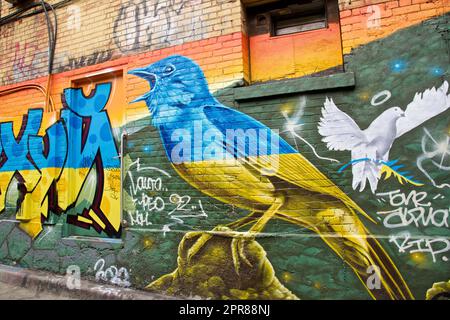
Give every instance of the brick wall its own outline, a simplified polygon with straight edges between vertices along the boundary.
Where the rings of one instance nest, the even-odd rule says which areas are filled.
[[[445,0],[404,0],[388,1],[366,0],[353,1],[345,0],[339,2],[341,21],[342,43],[344,54],[348,54],[352,49],[361,45],[387,36],[398,30],[421,22],[434,16],[442,15],[450,10],[449,2]]]
[[[54,112],[44,112],[37,131],[26,132],[29,111],[45,108],[47,33],[42,13],[1,27],[1,90],[21,90],[0,96],[0,263],[64,273],[69,266],[79,266],[83,277],[95,280],[99,265],[127,269],[117,283],[143,289],[151,283],[152,290],[222,299],[280,299],[284,298],[333,299],[408,298],[407,289],[396,272],[397,267],[416,298],[423,298],[433,283],[448,280],[448,216],[448,158],[442,158],[450,129],[444,97],[426,100],[426,107],[412,112],[427,120],[394,141],[388,158],[403,166],[402,174],[384,174],[374,194],[367,185],[364,191],[353,187],[353,171],[348,165],[352,155],[350,151],[330,150],[318,130],[324,104],[329,98],[363,130],[393,105],[405,110],[419,93],[444,91],[448,75],[448,41],[440,30],[448,26],[448,2],[350,1],[340,2],[340,24],[347,71],[329,76],[307,77],[235,88],[250,80],[251,65],[244,11],[239,1],[79,1],[57,8],[60,24],[55,73],[52,77],[50,95],[55,105]],[[236,268],[236,244],[231,236],[213,236],[192,259],[187,259],[188,251],[202,233],[193,234],[235,222],[249,214],[248,208],[232,201],[257,189],[238,184],[247,180],[226,166],[210,175],[203,173],[212,166],[200,168],[190,182],[186,181],[168,160],[164,144],[144,102],[130,104],[132,100],[149,91],[148,81],[126,74],[131,69],[147,66],[172,54],[180,54],[194,59],[204,73],[211,92],[225,105],[245,113],[276,131],[308,161],[303,160],[295,153],[285,155],[284,180],[306,174],[315,166],[326,178],[304,180],[311,185],[326,181],[325,190],[335,183],[343,191],[337,198],[290,183],[282,186],[280,192],[287,194],[284,215],[270,220],[260,238],[239,245],[251,266],[241,257]],[[371,291],[364,279],[371,276],[367,257],[387,265],[400,289],[383,282],[380,291]],[[80,166],[52,165],[49,148],[82,160]],[[45,170],[37,170],[30,152],[29,137],[43,138],[42,144],[34,143],[33,154],[42,162],[50,161]],[[345,196],[358,204],[376,224],[342,205]],[[366,232],[379,241],[378,256],[366,250]],[[63,90],[73,86],[82,87],[88,98],[70,89],[78,98],[68,102]],[[26,203],[32,203],[29,219],[18,219],[18,211]],[[45,136],[49,128],[66,125],[56,140]],[[92,110],[82,115],[88,104],[94,109],[109,95],[111,99],[104,110]],[[27,169],[2,170],[8,155],[10,160],[9,168],[29,162]],[[112,87],[94,92],[94,83],[110,82]],[[12,178],[25,182],[26,193],[20,194]],[[221,187],[225,196],[215,194],[213,182],[224,181]],[[82,152],[81,144],[100,152],[93,156]],[[275,54],[271,65],[263,66],[268,72],[280,62]],[[2,1],[2,17],[14,11]],[[252,180],[259,187],[258,181],[272,182],[263,175]],[[210,179],[202,189],[192,182]],[[214,120],[225,122],[229,117],[217,116]],[[107,221],[121,228],[113,231]],[[427,119],[430,108],[436,115]],[[408,219],[422,213],[424,218]],[[319,64],[312,54],[309,61]],[[373,18],[379,8],[380,19]],[[12,120],[14,133],[8,132]],[[62,123],[62,108],[67,118]],[[120,172],[124,179],[120,190]]]
[[[57,9],[58,23],[58,40],[55,59],[55,73],[61,72],[96,64],[142,52],[149,52],[165,48],[184,45],[183,50],[190,47],[190,43],[205,39],[212,39],[208,42],[215,45],[207,48],[201,58],[209,58],[211,64],[221,61],[237,60],[235,64],[229,65],[234,73],[243,71],[241,50],[242,42],[227,43],[219,53],[212,53],[222,48],[214,39],[242,31],[240,1],[232,0],[214,0],[210,1],[194,0],[190,1],[168,0],[152,2],[142,1],[114,0],[100,2],[92,0],[75,0]],[[46,75],[47,69],[47,32],[44,15],[39,14],[2,27],[0,46],[2,54],[0,69],[0,85],[11,84]],[[17,10],[6,3],[3,3],[2,12],[3,17]],[[231,81],[225,70],[221,81]],[[192,48],[198,59],[201,48]],[[237,47],[234,51],[230,45]],[[55,4],[57,0],[48,2]]]
[[[103,2],[74,0],[56,9],[59,21],[58,40],[55,57],[54,72],[59,73],[142,53],[148,57],[154,50],[157,56],[160,49],[176,47],[175,51],[192,53],[194,59],[199,60],[210,72],[208,79],[214,90],[225,87],[237,80],[249,81],[250,63],[250,56],[244,23],[245,14],[239,1],[234,0],[190,1],[160,1],[150,4],[145,1],[111,0]],[[420,22],[428,18],[442,14],[450,10],[448,1],[440,0],[408,0],[404,1],[339,1],[343,53],[348,54],[352,48],[389,35],[397,30]],[[0,85],[12,84],[46,75],[48,62],[47,51],[48,40],[44,15],[38,14],[2,27],[0,46],[2,57],[0,64]],[[332,69],[339,66],[341,59],[337,58],[330,62],[330,56],[341,55],[340,50],[331,53],[328,45],[327,54],[316,62],[309,62],[307,67],[296,67],[294,71],[285,74],[290,77],[305,75],[324,69]],[[215,39],[242,32],[242,41],[221,43]],[[5,2],[2,7],[2,16],[12,13],[16,9]],[[209,47],[205,48],[195,47],[199,41],[208,39]],[[275,68],[270,61],[266,65],[278,75],[274,78],[279,78],[280,68]],[[59,1],[49,1],[55,5]],[[298,60],[294,65],[302,63]],[[283,46],[283,52],[288,49]],[[220,71],[222,65],[225,69]]]

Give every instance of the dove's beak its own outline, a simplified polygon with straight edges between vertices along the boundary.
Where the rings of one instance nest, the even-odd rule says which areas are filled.
[[[406,113],[404,112],[402,112],[401,117],[406,117]]]

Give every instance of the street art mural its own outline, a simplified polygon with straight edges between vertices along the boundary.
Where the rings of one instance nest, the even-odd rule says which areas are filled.
[[[150,82],[151,90],[134,101],[145,100],[150,110],[153,125],[157,126],[169,160],[179,175],[190,184],[206,194],[226,203],[251,211],[250,215],[233,224],[234,229],[252,222],[248,235],[253,236],[262,231],[271,218],[283,219],[314,231],[341,257],[346,261],[366,285],[367,269],[373,265],[380,266],[384,295],[391,298],[402,299],[412,298],[409,289],[396,267],[376,239],[372,238],[356,213],[367,216],[364,210],[296,150],[262,123],[245,114],[222,105],[210,94],[203,74],[199,66],[184,56],[170,56],[145,68],[132,70],[130,74],[139,76]],[[233,262],[237,274],[242,263],[251,264],[244,254],[245,238],[238,237],[232,241]],[[186,254],[189,262],[211,236],[203,234]],[[207,142],[203,136],[193,140],[195,127],[209,137]],[[347,220],[345,225],[337,216]],[[184,139],[181,144],[174,137]],[[338,234],[340,238],[334,238],[333,234]],[[191,150],[196,141],[198,146]],[[240,143],[235,140],[245,140]],[[234,175],[234,181],[229,181]]]
[[[450,166],[448,162],[450,158],[447,156],[450,156],[450,135],[442,135],[442,138],[437,138],[433,137],[427,128],[423,128],[424,132],[424,135],[421,142],[422,150],[423,154],[417,158],[417,166],[420,170],[431,182],[436,188],[450,188],[450,184],[443,182],[435,181],[433,177],[430,174],[428,170],[431,170],[425,168],[424,163],[426,164],[431,162],[433,166],[431,168],[446,172],[450,171]],[[429,148],[431,144],[432,149]]]
[[[155,53],[143,37],[137,46],[135,40],[120,34],[127,61],[121,60],[114,67],[124,74],[126,102],[122,115],[110,106],[116,92],[110,82],[100,83],[92,90],[64,89],[59,112],[47,112],[33,104],[16,118],[0,117],[0,263],[66,274],[76,273],[103,286],[109,284],[184,296],[220,299],[445,299],[450,291],[448,266],[450,251],[449,214],[449,136],[448,47],[445,39],[436,30],[447,22],[444,15],[397,31],[372,42],[366,41],[344,58],[345,74],[354,74],[354,83],[332,85],[317,89],[294,87],[286,80],[286,93],[259,97],[270,92],[272,83],[245,87],[255,93],[252,98],[238,99],[229,79],[242,79],[241,75],[227,74],[205,62],[208,58],[194,52],[209,46],[206,42],[183,51],[178,48]],[[77,71],[77,76],[113,66],[103,59],[77,63],[65,69],[64,81],[72,76],[69,69],[103,62],[100,67]],[[138,5],[131,5],[117,14],[121,20]],[[242,43],[242,39],[223,34],[231,42]],[[149,50],[141,56],[131,56],[133,50]],[[339,73],[321,81],[333,84]],[[277,70],[276,60],[266,70]],[[93,52],[110,52],[102,47]],[[63,90],[67,85],[54,81]],[[318,84],[322,78],[308,79]]]
[[[127,177],[130,183],[129,194],[130,203],[134,210],[127,210],[130,225],[136,227],[146,227],[159,224],[162,215],[168,218],[161,227],[161,231],[165,233],[171,231],[171,227],[184,223],[184,219],[189,218],[202,218],[206,219],[208,216],[203,207],[201,200],[194,200],[188,195],[180,194],[175,192],[170,192],[170,179],[173,177],[166,171],[152,166],[148,167],[142,166],[139,159],[128,165],[128,173]]]
[[[414,227],[418,230],[429,227],[444,228],[449,228],[449,207],[434,208],[431,201],[440,198],[445,198],[440,194],[430,199],[426,191],[418,192],[414,190],[407,194],[403,193],[399,190],[395,190],[390,192],[377,194],[378,197],[388,203],[394,210],[382,211],[376,213],[382,217],[383,224],[386,228],[395,230],[405,228],[409,226]],[[447,263],[448,257],[444,254],[450,250],[450,243],[448,238],[438,236],[431,238],[424,235],[420,236],[412,236],[410,231],[402,231],[391,236],[389,241],[395,245],[401,253],[405,253],[418,254],[417,257],[425,253],[430,255],[434,264],[439,259]]]
[[[427,290],[433,286],[427,295],[429,299],[445,293],[446,265],[448,261],[448,192],[434,189],[432,182],[416,163],[416,156],[439,183],[445,183],[445,172],[448,129],[447,113],[449,107],[448,80],[433,72],[427,72],[427,76],[399,99],[395,97],[401,87],[385,91],[382,79],[374,80],[375,75],[364,81],[357,79],[360,86],[356,92],[296,96],[258,105],[256,101],[240,102],[238,110],[221,103],[209,93],[202,71],[189,59],[175,55],[148,66],[130,71],[148,82],[150,90],[134,101],[145,101],[151,113],[148,122],[158,129],[147,135],[161,147],[153,156],[168,158],[172,168],[165,167],[167,171],[177,175],[201,193],[190,191],[206,203],[210,198],[228,204],[220,214],[210,207],[207,222],[201,230],[181,235],[175,267],[158,279],[152,278],[146,289],[177,295],[197,295],[215,298],[261,299],[279,299],[316,298],[344,296],[343,291],[354,289],[348,284],[360,280],[369,297],[377,299],[423,299]],[[376,180],[375,189],[365,178],[362,190],[353,189],[352,161],[328,148],[318,130],[325,123],[324,116],[341,116],[345,113],[336,106],[342,103],[347,107],[360,101],[371,116],[358,112],[354,120],[346,114],[345,118],[359,129],[359,121],[366,127],[389,126],[380,130],[380,149],[385,161],[379,172],[369,171]],[[389,52],[377,59],[393,72],[388,78],[409,77],[407,64],[400,70],[395,66],[398,59]],[[298,186],[312,170],[320,175],[328,193],[306,190],[304,185]],[[439,273],[433,281],[417,281],[417,270],[432,270]],[[299,230],[310,239],[283,237],[280,244],[275,244],[277,237],[271,235],[294,234]],[[356,52],[355,73],[372,47]],[[328,259],[336,264],[336,276],[325,271]],[[398,150],[405,147],[415,149],[412,159]],[[236,129],[242,129],[245,138],[239,142],[235,133]],[[442,62],[432,60],[427,68],[434,69]],[[425,126],[433,126],[432,133],[426,134]],[[310,269],[321,268],[320,276]],[[320,216],[320,211],[328,211],[329,216]],[[394,109],[391,104],[408,106]],[[331,130],[333,118],[326,129]],[[349,205],[358,203],[358,209]],[[278,149],[272,146],[278,141]],[[299,212],[310,211],[302,216]],[[341,259],[342,264],[332,259]]]
[[[42,230],[42,223],[48,218],[49,212],[56,214],[68,213],[66,222],[86,229],[93,228],[99,233],[104,232],[111,237],[120,235],[119,187],[113,188],[109,186],[120,179],[120,161],[110,122],[105,108],[111,92],[111,83],[105,83],[96,86],[89,96],[84,95],[82,89],[66,89],[62,97],[64,107],[59,118],[55,111],[45,118],[48,123],[52,123],[45,131],[45,135],[37,135],[43,125],[44,109],[32,109],[24,116],[18,134],[14,129],[14,121],[1,122],[0,127],[1,144],[0,181],[0,211],[5,209],[6,196],[8,192],[17,193],[17,220],[21,221],[20,227],[35,239]],[[14,177],[17,183],[12,183]]]
[[[389,153],[395,139],[412,130],[426,121],[446,111],[450,106],[450,94],[447,95],[448,89],[448,82],[444,82],[441,87],[429,89],[422,93],[417,93],[412,101],[407,107],[405,111],[398,107],[389,108],[374,120],[367,129],[361,130],[351,117],[339,109],[334,103],[332,99],[327,99],[322,110],[323,116],[319,125],[319,133],[323,136],[323,140],[329,149],[341,151],[346,150],[351,151],[351,160],[353,179],[352,185],[354,189],[364,190],[368,181],[372,192],[375,193],[381,175],[385,173],[387,178],[393,174],[399,177],[400,181],[404,180],[418,186],[420,184],[413,181],[411,176],[406,176],[397,170],[402,166],[396,165],[397,161],[389,161]]]

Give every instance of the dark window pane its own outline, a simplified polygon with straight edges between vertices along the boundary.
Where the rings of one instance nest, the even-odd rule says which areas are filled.
[[[326,28],[326,20],[324,16],[317,15],[317,16],[294,17],[289,19],[277,20],[274,23],[274,35],[279,36],[277,35],[282,35],[313,30],[317,29]]]
[[[272,35],[276,36],[301,32],[324,28],[327,26],[325,4],[323,0],[318,0],[307,3],[294,3],[287,6],[287,7],[278,9],[271,12],[272,18]]]

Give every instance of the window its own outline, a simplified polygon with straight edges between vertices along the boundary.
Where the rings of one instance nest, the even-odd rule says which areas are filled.
[[[277,36],[307,31],[324,28],[327,26],[325,5],[323,0],[321,1],[315,1],[305,4],[297,4],[275,11],[271,14],[272,22],[272,35]]]
[[[249,0],[242,0],[246,10],[246,19],[249,42],[249,65],[251,82],[260,82],[269,80],[335,73],[343,70],[343,64],[338,4],[338,0],[265,0],[261,1]]]

